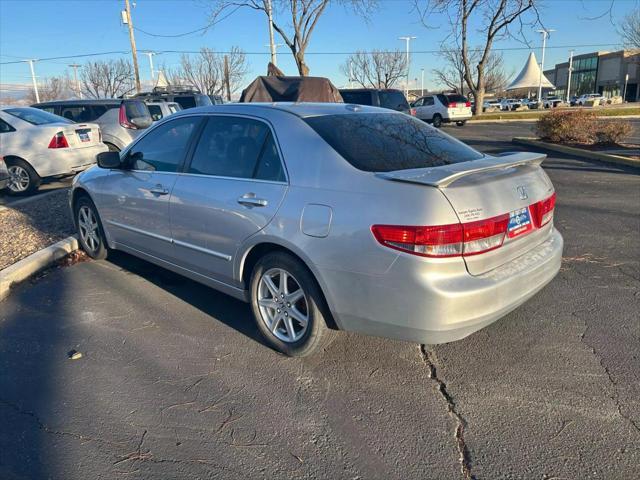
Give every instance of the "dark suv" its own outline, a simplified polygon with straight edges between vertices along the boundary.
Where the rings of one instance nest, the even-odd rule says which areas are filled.
[[[102,134],[102,141],[108,146],[110,151],[119,151],[123,149],[152,124],[153,120],[145,103],[138,99],[89,99],[87,100],[70,100],[45,102],[32,105],[34,107],[58,115],[74,122],[89,122],[99,124]]]
[[[339,91],[345,103],[374,106],[391,109],[412,115],[415,115],[404,95],[400,90],[394,89],[366,89],[340,89]]]
[[[162,101],[178,103],[183,110],[196,107],[213,105],[209,96],[202,93],[197,89],[192,87],[156,87],[150,92],[144,92],[136,94],[133,98],[138,98],[148,102],[160,102]]]

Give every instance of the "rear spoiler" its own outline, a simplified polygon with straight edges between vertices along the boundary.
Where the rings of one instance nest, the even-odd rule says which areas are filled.
[[[389,172],[378,172],[375,176],[391,180],[422,184],[440,188],[445,188],[460,178],[477,173],[510,168],[525,165],[540,165],[548,156],[544,154],[525,152],[510,152],[501,156],[486,156],[482,159],[429,168],[423,168],[393,171]]]

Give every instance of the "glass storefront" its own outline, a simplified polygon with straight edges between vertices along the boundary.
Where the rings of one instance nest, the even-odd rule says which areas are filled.
[[[594,93],[596,92],[596,84],[598,61],[598,57],[596,56],[577,59],[573,61],[571,81],[571,96],[575,95],[579,96],[583,94]]]

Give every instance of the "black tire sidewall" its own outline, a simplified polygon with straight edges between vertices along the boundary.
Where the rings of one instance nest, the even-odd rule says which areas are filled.
[[[440,128],[442,124],[442,117],[439,115],[437,114],[433,116],[432,123],[435,128]]]
[[[269,346],[282,353],[289,356],[299,357],[309,355],[324,346],[323,337],[330,335],[324,317],[324,299],[317,283],[310,271],[296,258],[284,252],[274,252],[266,255],[257,262],[252,272],[250,284],[250,302],[257,328]],[[300,286],[304,291],[307,298],[309,317],[309,324],[307,330],[301,339],[293,343],[288,343],[279,339],[272,334],[263,320],[257,302],[259,281],[263,273],[272,268],[281,268],[293,275]]]
[[[21,159],[11,158],[4,160],[8,168],[12,166],[19,166],[27,172],[29,176],[29,185],[27,189],[21,192],[15,192],[8,188],[6,189],[9,194],[15,196],[22,196],[31,194],[36,191],[42,182],[41,178],[33,168],[25,161]]]
[[[106,244],[106,239],[100,218],[100,217],[94,204],[91,199],[84,195],[83,195],[74,203],[74,221],[78,236],[78,240],[84,252],[92,258],[97,260],[101,260],[107,258],[108,250]],[[98,250],[94,252],[91,251],[85,243],[80,233],[79,226],[79,211],[82,206],[86,206],[91,209],[98,223],[98,232],[100,243]]]

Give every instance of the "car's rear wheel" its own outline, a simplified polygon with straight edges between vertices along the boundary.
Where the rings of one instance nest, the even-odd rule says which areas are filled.
[[[259,330],[269,345],[285,355],[298,357],[306,356],[319,351],[328,345],[335,335],[335,331],[328,328],[325,318],[328,314],[322,293],[315,279],[309,270],[296,258],[284,252],[272,252],[259,259],[253,270],[250,285],[251,307]]]
[[[10,179],[7,187],[10,194],[15,195],[27,195],[36,191],[41,183],[41,178],[29,164],[22,159],[12,158],[6,158],[5,160]]]
[[[100,260],[106,258],[108,254],[105,235],[96,209],[91,199],[86,196],[82,196],[76,201],[74,210],[77,229],[80,243],[83,249],[91,258]]]
[[[457,126],[461,127],[465,125],[466,123],[466,121],[457,121],[456,124]]]
[[[442,118],[440,114],[435,114],[433,117],[432,122],[433,126],[437,128],[440,128],[442,125]]]

